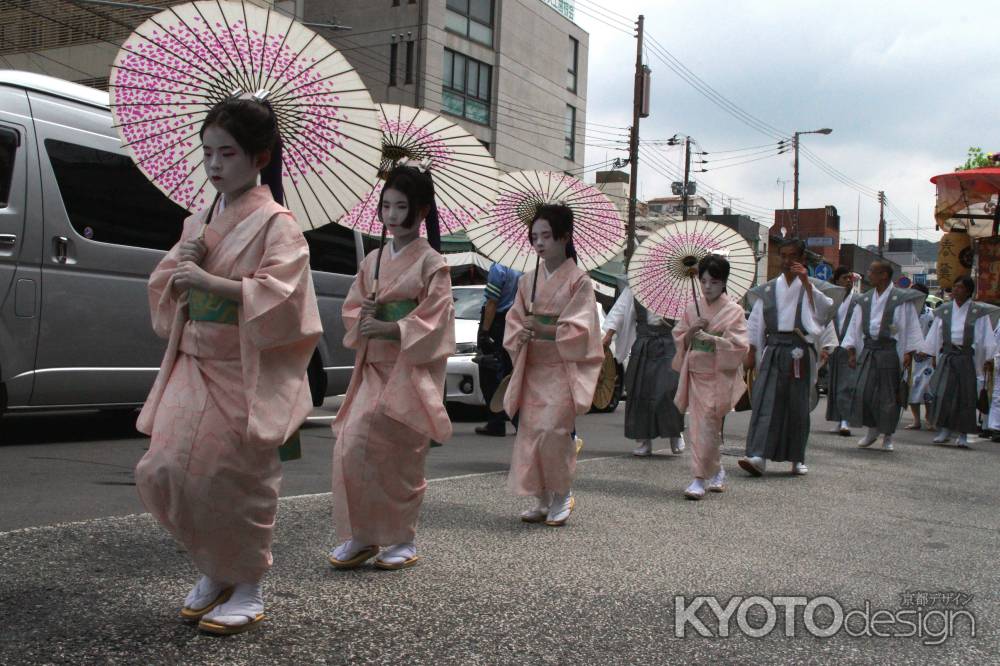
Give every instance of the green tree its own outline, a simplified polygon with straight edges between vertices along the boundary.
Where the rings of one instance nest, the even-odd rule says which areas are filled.
[[[969,147],[968,154],[966,162],[962,165],[955,168],[955,171],[959,171],[986,167],[997,166],[997,161],[998,153],[984,153],[980,147]]]

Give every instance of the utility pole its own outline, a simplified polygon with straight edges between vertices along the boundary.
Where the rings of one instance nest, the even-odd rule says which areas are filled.
[[[884,191],[878,191],[878,198],[880,206],[880,210],[878,232],[878,253],[880,257],[884,256],[884,252],[886,229],[884,212],[886,199]]]
[[[798,239],[799,221],[799,132],[793,133],[793,149],[794,153],[793,170],[793,223],[792,236]]]
[[[689,181],[690,167],[691,149],[690,147],[691,141],[690,137],[685,137],[685,164],[683,188],[682,199],[683,204],[682,219],[684,221],[688,220],[689,196]]]
[[[635,248],[637,195],[639,155],[639,123],[643,110],[644,102],[648,103],[648,100],[643,100],[645,75],[642,59],[644,15],[639,15],[637,22],[637,43],[633,106],[633,116],[630,137],[630,179],[627,226],[626,233],[627,239],[625,261],[627,267]]]

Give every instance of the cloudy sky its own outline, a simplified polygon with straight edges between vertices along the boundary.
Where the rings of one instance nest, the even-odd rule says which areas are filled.
[[[643,140],[666,139],[677,133],[695,137],[710,166],[728,166],[696,175],[701,193],[709,187],[736,198],[733,205],[763,217],[782,204],[783,179],[785,207],[792,208],[792,154],[771,156],[766,146],[741,152],[723,152],[776,144],[780,136],[829,126],[833,134],[803,136],[800,144],[856,186],[845,185],[802,154],[800,158],[800,208],[835,205],[840,213],[842,240],[852,243],[859,227],[861,244],[875,243],[879,206],[872,193],[884,189],[890,202],[890,237],[938,238],[933,221],[934,187],[927,178],[963,163],[969,146],[1000,151],[1000,7],[995,0],[964,0],[952,4],[926,1],[790,0],[656,0],[576,0],[576,22],[590,32],[588,114],[587,165],[625,154],[601,146],[631,121],[632,77],[636,40],[616,28],[643,12],[649,41],[646,60],[653,71],[651,115],[640,124]],[[682,167],[682,150],[650,144],[640,156],[640,198],[669,195],[670,174]],[[775,129],[757,131],[710,101],[663,62],[670,56],[747,114]]]

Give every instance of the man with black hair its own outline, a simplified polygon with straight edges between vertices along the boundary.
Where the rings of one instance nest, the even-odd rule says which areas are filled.
[[[995,306],[972,301],[976,283],[969,277],[963,276],[955,281],[952,291],[954,300],[938,309],[921,351],[937,357],[937,365],[929,389],[932,418],[940,431],[933,441],[937,444],[945,444],[953,432],[957,433],[956,446],[968,448],[967,433],[978,431],[977,416],[978,378],[993,373],[993,357],[996,352],[996,341],[990,315],[996,312]]]
[[[794,239],[784,242],[779,250],[783,274],[747,293],[753,309],[747,322],[750,346],[745,365],[749,368],[758,366],[758,376],[751,392],[752,413],[746,445],[746,456],[738,461],[739,466],[753,476],[762,476],[767,461],[792,462],[792,474],[803,475],[808,472],[804,459],[810,426],[810,412],[816,405],[817,338],[822,335],[844,294],[844,290],[829,283],[809,277],[805,264],[805,245],[801,240]]]
[[[850,425],[867,427],[867,432],[857,445],[861,448],[868,448],[876,441],[879,435],[883,436],[883,451],[893,451],[892,436],[898,426],[902,406],[908,401],[909,387],[902,384],[904,368],[911,366],[913,352],[923,345],[923,337],[918,318],[918,307],[922,307],[925,295],[920,292],[896,287],[892,283],[893,271],[891,263],[881,259],[872,262],[868,271],[868,280],[874,287],[857,299],[855,316],[842,344],[848,350],[850,367],[858,369],[858,381],[851,409]]]
[[[836,423],[833,432],[846,437],[851,435],[848,422],[856,383],[856,371],[848,365],[848,354],[842,343],[856,311],[854,305],[856,297],[852,294],[853,288],[853,275],[849,267],[841,266],[834,271],[832,283],[847,290],[847,295],[841,303],[828,327],[827,339],[833,348],[827,357],[828,381],[826,419]]]

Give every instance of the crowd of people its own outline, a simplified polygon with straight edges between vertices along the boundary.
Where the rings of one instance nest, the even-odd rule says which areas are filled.
[[[655,438],[666,438],[674,455],[690,448],[692,480],[683,494],[694,501],[728,488],[721,455],[723,421],[747,392],[746,373],[757,375],[749,390],[752,413],[741,469],[760,477],[769,463],[789,463],[793,475],[807,474],[806,454],[819,365],[830,369],[828,415],[842,435],[864,426],[860,447],[871,447],[879,437],[889,451],[903,405],[928,405],[924,422],[916,406],[914,428],[934,424],[941,444],[954,434],[960,447],[977,428],[977,374],[993,372],[1000,333],[989,326],[988,307],[973,301],[973,281],[959,279],[950,302],[929,315],[918,291],[894,288],[890,264],[875,261],[867,274],[873,289],[852,295],[849,275],[839,270],[835,285],[808,277],[803,242],[792,240],[781,246],[782,275],[748,292],[749,313],[725,291],[731,267],[724,256],[706,255],[693,271],[702,291],[676,322],[650,312],[625,289],[601,328],[591,278],[575,263],[573,210],[556,203],[538,207],[524,232],[538,257],[538,268],[522,275],[499,266],[490,272],[478,345],[498,355],[492,392],[507,374],[503,415],[482,426],[481,434],[503,435],[508,415],[517,427],[507,489],[531,502],[518,519],[555,527],[566,525],[577,503],[572,491],[578,451],[575,421],[591,407],[607,346],[616,335],[619,360],[627,360],[625,437],[636,441],[635,456],[651,456]],[[272,564],[271,547],[281,480],[281,457],[292,449],[311,404],[306,368],[321,332],[306,240],[282,199],[279,137],[274,112],[266,102],[254,98],[223,101],[209,113],[201,130],[205,167],[218,194],[210,208],[187,219],[180,242],[161,260],[149,281],[153,329],[168,341],[166,356],[137,425],[152,441],[136,469],[137,491],[148,510],[185,548],[201,575],[183,602],[180,615],[208,633],[233,634],[258,626],[265,616],[261,581]],[[399,570],[417,563],[416,529],[426,485],[424,469],[430,442],[446,442],[453,430],[442,400],[447,359],[454,351],[454,308],[449,267],[441,255],[433,180],[427,169],[403,164],[387,173],[377,209],[388,240],[364,259],[343,306],[344,344],[357,352],[350,386],[333,426],[332,496],[336,544],[327,554],[331,567],[347,571],[371,561],[380,569]],[[995,396],[990,425],[1000,431],[1000,397]]]

